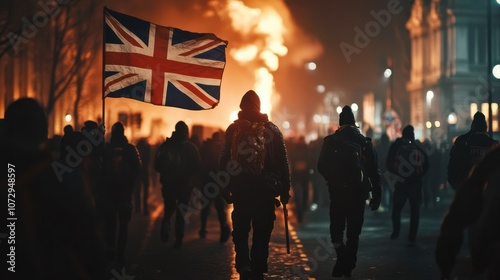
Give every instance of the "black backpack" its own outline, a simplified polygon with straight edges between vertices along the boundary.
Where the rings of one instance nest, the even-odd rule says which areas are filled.
[[[106,171],[108,174],[110,181],[112,185],[120,186],[124,184],[129,184],[133,178],[132,174],[134,174],[131,166],[130,165],[130,156],[126,146],[111,146],[110,144],[108,152],[109,152],[107,162]]]
[[[489,150],[492,147],[488,146],[480,145],[482,136],[486,138],[482,132],[475,132],[470,134],[466,141],[457,143],[454,147],[454,152],[448,164],[448,180],[453,189],[455,189],[468,178],[470,172],[475,164],[479,162]]]
[[[231,159],[237,161],[242,169],[242,174],[261,175],[264,165],[266,154],[266,136],[265,131],[266,129],[265,122],[251,122],[241,119],[239,119],[234,122],[236,126],[235,132],[232,136],[231,149]]]
[[[342,184],[354,185],[359,184],[364,181],[364,172],[363,172],[365,161],[365,150],[366,138],[363,143],[359,143],[342,139],[339,137],[333,137],[333,142],[331,159],[333,180]]]
[[[184,174],[187,165],[185,157],[183,154],[183,146],[184,142],[180,142],[175,141],[168,137],[166,141],[161,145],[155,157],[154,167],[156,171],[162,174],[167,175],[180,175]]]
[[[401,140],[401,144],[396,153],[394,161],[393,172],[406,179],[413,180],[421,178],[424,174],[423,170],[423,166],[425,159],[425,155],[423,151],[412,141],[402,138]]]

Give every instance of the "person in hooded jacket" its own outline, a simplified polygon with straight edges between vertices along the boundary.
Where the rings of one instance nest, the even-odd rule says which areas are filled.
[[[132,210],[132,196],[133,188],[139,178],[141,166],[141,159],[136,147],[128,142],[127,138],[124,134],[124,125],[120,122],[116,122],[112,127],[110,142],[105,144],[103,156],[103,197],[105,208],[105,226],[108,250],[108,259],[112,261],[116,259],[119,263],[124,263],[125,251],[128,233],[128,224],[131,218]]]
[[[475,234],[469,237],[471,248],[472,279],[500,279],[500,236],[500,190],[500,146],[496,145],[474,166],[467,180],[457,188],[454,198],[442,223],[438,237],[435,250],[436,261],[440,271],[440,279],[446,280],[457,279],[452,273],[458,255],[462,246],[464,230],[474,224]],[[457,274],[469,274],[463,268],[457,269]]]
[[[482,112],[476,112],[474,115],[469,132],[458,137],[451,148],[449,155],[448,170],[447,177],[449,182],[453,189],[457,189],[459,185],[464,183],[473,167],[473,165],[479,161],[487,151],[495,145],[498,145],[498,141],[491,138],[487,133],[487,124],[485,116]]]
[[[164,214],[161,225],[160,234],[162,242],[167,242],[169,238],[171,225],[171,218],[176,212],[175,225],[175,237],[174,248],[180,248],[184,237],[185,221],[183,208],[189,206],[189,199],[194,186],[200,174],[201,168],[201,161],[198,149],[189,139],[189,129],[185,122],[180,121],[175,124],[175,130],[172,134],[159,148],[155,157],[155,168],[160,174],[160,181],[162,185],[162,194],[164,202]]]
[[[349,276],[356,265],[359,239],[364,219],[365,202],[369,198],[371,190],[372,197],[370,201],[371,211],[379,209],[381,198],[381,177],[376,153],[370,139],[362,135],[355,123],[354,114],[349,106],[344,106],[339,117],[340,127],[335,133],[325,137],[318,161],[318,172],[326,179],[330,196],[330,231],[331,239],[337,254],[337,261],[332,272],[333,277]],[[358,155],[362,165],[362,175],[360,180],[350,180],[347,174],[356,170],[346,170],[349,172],[339,172],[336,159],[336,146],[338,142],[354,144],[361,148]],[[346,232],[347,240],[344,244],[344,232]]]
[[[280,204],[276,197],[280,197],[281,203],[287,204],[289,199],[290,181],[290,174],[286,149],[283,137],[278,127],[269,120],[267,115],[260,113],[260,98],[253,90],[249,90],[243,96],[240,105],[241,110],[236,121],[228,126],[225,135],[225,141],[221,153],[219,164],[219,175],[226,178],[228,185],[221,189],[224,198],[229,203],[233,203],[234,209],[231,215],[233,224],[232,238],[236,254],[235,266],[242,279],[264,279],[264,275],[268,270],[269,243],[275,220],[275,206]],[[264,144],[260,148],[244,142],[238,142],[238,134],[249,131],[251,127],[262,127],[263,135],[257,137],[255,144],[262,143],[260,137],[264,137]],[[253,229],[252,246],[250,250],[248,243],[249,232]],[[246,167],[246,163],[255,162],[252,160],[257,160],[257,164],[252,168]],[[250,138],[243,137],[246,142]]]
[[[417,145],[420,142],[415,141],[414,130],[413,126],[407,125],[402,132],[402,137],[396,139],[390,148],[387,157],[387,168],[391,173],[389,184],[394,188],[393,197],[392,222],[393,230],[390,237],[393,241],[399,237],[401,222],[401,213],[407,199],[409,201],[410,207],[410,214],[409,245],[412,246],[415,242],[418,229],[420,213],[420,207],[422,203],[422,178],[428,170],[429,166],[429,162],[427,154],[421,144]],[[402,152],[407,149],[406,147],[410,147],[411,152],[406,153]]]

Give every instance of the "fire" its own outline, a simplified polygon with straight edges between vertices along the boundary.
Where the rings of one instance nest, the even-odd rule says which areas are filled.
[[[273,72],[277,71],[279,67],[279,58],[284,56],[288,53],[288,49],[284,44],[284,37],[286,30],[283,19],[280,14],[274,7],[268,6],[260,8],[254,8],[246,6],[242,1],[236,0],[229,0],[227,3],[227,10],[233,29],[239,32],[249,38],[253,38],[252,42],[249,42],[241,47],[232,49],[230,55],[243,66],[252,63],[257,63],[258,67],[254,72],[255,80],[254,88],[261,99],[261,112],[271,115],[273,104],[278,99],[274,97],[275,92]]]

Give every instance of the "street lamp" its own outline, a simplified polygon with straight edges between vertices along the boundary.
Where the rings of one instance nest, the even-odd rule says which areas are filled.
[[[310,71],[312,71],[316,70],[317,66],[315,62],[308,62],[306,65],[306,69]]]
[[[500,79],[500,64],[498,64],[494,66],[492,70],[492,72],[493,76],[497,79]],[[499,1],[500,1],[500,0],[497,0]]]
[[[389,68],[387,68],[384,72],[384,77],[386,78],[390,78],[392,75],[392,70]]]
[[[452,111],[448,116],[447,118],[448,126],[448,139],[451,143],[451,139],[452,140],[454,135],[453,135],[455,127],[458,121],[457,115],[456,113]]]

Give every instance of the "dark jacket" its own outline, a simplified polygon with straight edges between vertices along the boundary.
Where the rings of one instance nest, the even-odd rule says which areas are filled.
[[[265,146],[266,151],[263,170],[261,176],[252,176],[245,174],[236,174],[230,177],[229,187],[223,190],[226,201],[230,192],[233,202],[246,201],[250,201],[254,199],[274,201],[274,196],[269,196],[267,191],[269,188],[266,179],[267,174],[273,174],[270,176],[275,176],[281,185],[279,192],[281,202],[288,203],[290,186],[290,174],[287,153],[283,136],[279,129],[276,125],[269,121],[267,115],[249,111],[239,111],[238,118],[252,122],[264,122],[266,130],[265,135],[266,139]],[[227,171],[231,159],[231,151],[233,136],[237,128],[237,123],[233,123],[226,129],[224,146],[222,148],[219,164],[219,171]]]
[[[112,137],[111,141],[105,145],[103,159],[104,194],[106,197],[116,199],[122,201],[127,201],[131,199],[132,191],[139,177],[141,169],[141,158],[135,146],[129,143],[125,136],[116,138]],[[117,158],[121,157],[123,162],[118,168],[117,166]]]
[[[435,252],[437,263],[442,275],[442,279],[450,279],[450,273],[454,266],[456,257],[460,251],[464,230],[475,222],[479,233],[475,241],[472,263],[474,271],[480,273],[486,270],[488,279],[500,279],[500,270],[498,266],[500,259],[500,210],[500,146],[496,146],[493,150],[487,153],[484,157],[473,169],[469,178],[456,190],[456,194],[444,219],[439,233]]]
[[[410,183],[415,182],[420,183],[422,182],[422,178],[427,172],[429,168],[429,159],[426,150],[419,141],[413,141],[402,137],[396,139],[394,143],[390,146],[386,163],[387,170],[396,175],[395,183]],[[412,154],[408,156],[412,158],[398,158],[398,151],[405,144],[414,145],[418,152],[417,156],[420,159],[415,159]],[[402,162],[403,166],[398,169],[397,162]]]
[[[367,198],[369,192],[371,191],[374,199],[379,202],[381,198],[381,178],[377,156],[370,139],[362,135],[357,127],[349,125],[343,125],[334,133],[324,138],[323,144],[318,161],[318,172],[327,180],[330,190],[340,187],[337,185],[342,181],[337,178],[332,177],[332,171],[334,168],[332,165],[331,155],[333,154],[333,142],[337,137],[345,141],[351,141],[356,143],[363,147],[362,157],[363,159],[363,173],[367,175],[364,176],[362,192],[363,196]]]
[[[166,140],[159,148],[155,160],[155,167],[158,167],[160,175],[160,182],[166,186],[170,184],[188,184],[187,187],[191,188],[195,179],[200,175],[201,167],[201,161],[199,151],[196,145],[190,141],[187,134],[184,134],[174,131],[171,137],[166,139]],[[176,164],[176,166],[172,167],[161,166],[161,159],[169,150],[173,151],[179,155],[182,159],[180,164]]]
[[[482,132],[475,130],[470,130],[469,132],[458,137],[454,143],[450,151],[450,158],[448,164],[448,169],[447,178],[452,188],[457,189],[459,185],[465,182],[474,164],[478,162],[491,147],[499,143],[487,135],[487,132]]]

